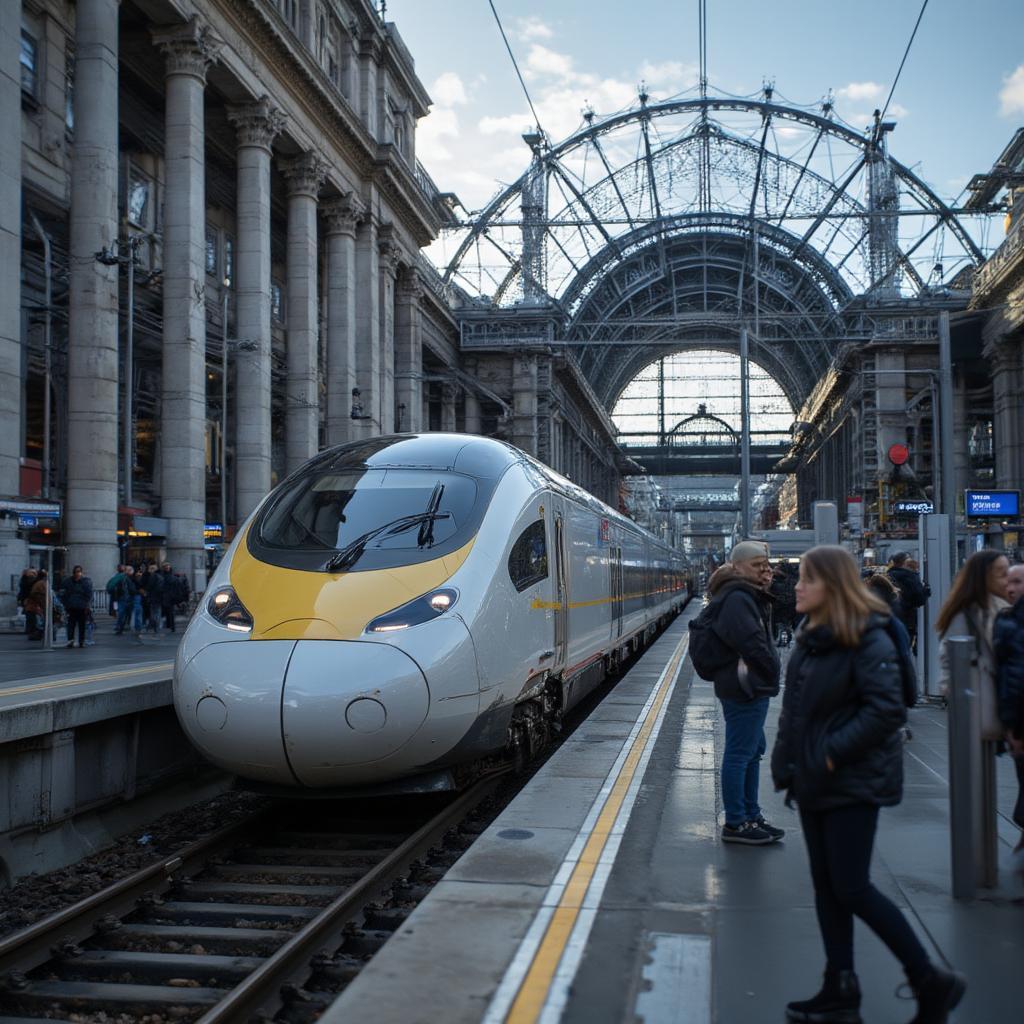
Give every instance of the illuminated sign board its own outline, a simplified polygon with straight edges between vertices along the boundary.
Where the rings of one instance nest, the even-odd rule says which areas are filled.
[[[918,500],[895,501],[891,507],[894,514],[921,515],[934,513],[934,505],[932,501]]]
[[[1019,491],[1013,490],[986,491],[974,490],[967,490],[965,494],[965,512],[968,517],[983,518],[1016,519],[1019,515]]]
[[[222,523],[206,523],[204,529],[204,541],[222,540],[224,533]]]

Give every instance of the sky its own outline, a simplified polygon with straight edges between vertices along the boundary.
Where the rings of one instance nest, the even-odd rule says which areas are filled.
[[[974,173],[988,170],[1024,118],[1024,0],[930,0],[889,109],[898,126],[890,139],[891,154],[914,170],[943,198],[953,200]],[[833,90],[837,113],[857,127],[867,126],[872,110],[884,103],[921,7],[921,0],[708,0],[708,75],[712,91],[751,96],[772,80],[777,101],[812,105]],[[696,84],[698,61],[697,0],[494,0],[546,133],[556,142],[577,128],[587,104],[602,116],[636,103],[637,84],[643,79],[655,100],[670,97]],[[456,191],[467,210],[480,209],[502,184],[512,182],[525,171],[530,155],[520,136],[533,120],[486,0],[387,0],[387,19],[396,23],[435,105],[417,130],[417,154],[442,191]],[[987,246],[998,244],[1002,231],[994,224]]]

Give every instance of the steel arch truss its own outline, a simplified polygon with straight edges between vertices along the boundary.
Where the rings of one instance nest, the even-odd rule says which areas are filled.
[[[830,115],[770,102],[711,96],[649,104],[603,119],[586,119],[583,128],[555,147],[536,141],[529,170],[465,226],[445,278],[500,307],[554,307],[589,380],[608,409],[636,370],[668,350],[697,347],[734,349],[741,325],[754,332],[753,357],[780,382],[792,402],[799,408],[845,333],[844,310],[870,303],[898,304],[982,261],[982,255],[957,217],[915,173],[888,155],[885,132],[860,134]]]

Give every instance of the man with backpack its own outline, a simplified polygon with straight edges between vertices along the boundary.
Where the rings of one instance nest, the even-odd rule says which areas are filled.
[[[931,594],[931,588],[922,581],[918,572],[911,567],[909,552],[899,551],[892,554],[887,575],[899,591],[900,607],[899,616],[910,637],[912,650],[916,652],[918,615],[916,610],[924,605]]]
[[[715,693],[721,704],[725,719],[725,747],[721,768],[721,787],[726,819],[721,834],[722,841],[752,845],[766,845],[781,839],[785,831],[767,823],[758,804],[760,760],[766,749],[764,728],[770,698],[778,694],[780,686],[780,658],[773,642],[770,607],[771,601],[767,591],[773,577],[767,543],[745,539],[733,546],[728,562],[715,571],[708,584],[710,602],[690,624],[690,657],[699,676],[714,683]]]

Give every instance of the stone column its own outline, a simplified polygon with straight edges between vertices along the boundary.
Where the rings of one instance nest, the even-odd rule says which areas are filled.
[[[368,132],[374,140],[378,138],[378,67],[382,52],[381,42],[374,34],[360,40],[359,59],[358,88],[359,92],[358,109]]]
[[[360,399],[365,419],[354,421],[360,437],[379,435],[382,431],[382,422],[380,396],[380,375],[381,369],[379,251],[377,236],[377,224],[369,214],[358,229],[356,240],[356,283],[358,299],[356,310],[357,336],[356,354],[357,376],[356,385],[361,391]]]
[[[205,200],[205,148],[204,93],[207,69],[222,45],[194,16],[186,25],[154,31],[153,39],[166,56],[164,225],[163,230],[163,300],[161,508],[169,523],[167,556],[176,569],[187,572],[191,583],[204,561],[206,405]]]
[[[118,266],[104,266],[95,260],[95,252],[116,245],[118,234],[118,0],[79,0],[76,7],[74,116],[75,128],[71,176],[68,390],[68,482],[66,506],[69,562],[82,564],[94,579],[103,579],[118,562],[117,537],[119,427]]]
[[[327,247],[328,284],[327,315],[327,396],[326,425],[328,446],[349,442],[359,435],[351,417],[352,401],[351,391],[356,385],[356,263],[355,248],[356,230],[363,213],[363,206],[353,193],[348,194],[324,206]]]
[[[235,460],[235,504],[237,521],[240,525],[268,492],[271,482],[271,361],[270,168],[272,139],[282,130],[286,117],[265,96],[255,103],[228,109],[228,118],[237,130],[236,263],[236,338],[241,342],[256,346],[251,352],[240,348],[236,358],[236,385],[234,399],[236,427]]]
[[[22,453],[22,358],[20,285],[21,273],[21,100],[19,59],[20,37],[18,16],[0,17],[0,124],[4,124],[5,144],[0,149],[0,313],[0,496],[17,496],[20,492],[20,457]],[[11,576],[16,577],[25,566],[28,553],[26,544],[16,537],[16,519],[2,518],[0,522],[0,615],[13,614],[16,594],[10,587]]]
[[[512,363],[513,413],[513,434],[512,443],[532,455],[536,455],[537,445],[537,358],[533,354],[514,355]]]
[[[441,428],[442,432],[454,432],[456,428],[456,402],[459,390],[456,385],[449,383],[442,383]]]
[[[390,239],[390,229],[383,229],[382,233],[387,230],[389,234],[379,242],[380,320],[380,332],[381,352],[379,386],[381,417],[381,432],[386,434],[394,432],[395,406],[395,293],[400,254],[399,247]]]
[[[318,452],[318,396],[317,197],[328,168],[317,154],[306,153],[283,164],[282,170],[288,182],[287,301],[286,465],[290,474]]]
[[[1024,484],[1024,414],[1021,407],[1021,396],[1024,385],[1020,342],[1011,339],[990,345],[986,351],[992,367],[993,423],[996,487],[1020,490]]]
[[[466,390],[464,400],[464,429],[467,434],[480,434],[482,430],[482,415],[480,398],[474,391]]]
[[[422,315],[421,308],[423,289],[419,274],[413,269],[407,269],[398,280],[396,299],[395,343],[396,430],[412,433],[424,430],[423,418]]]

